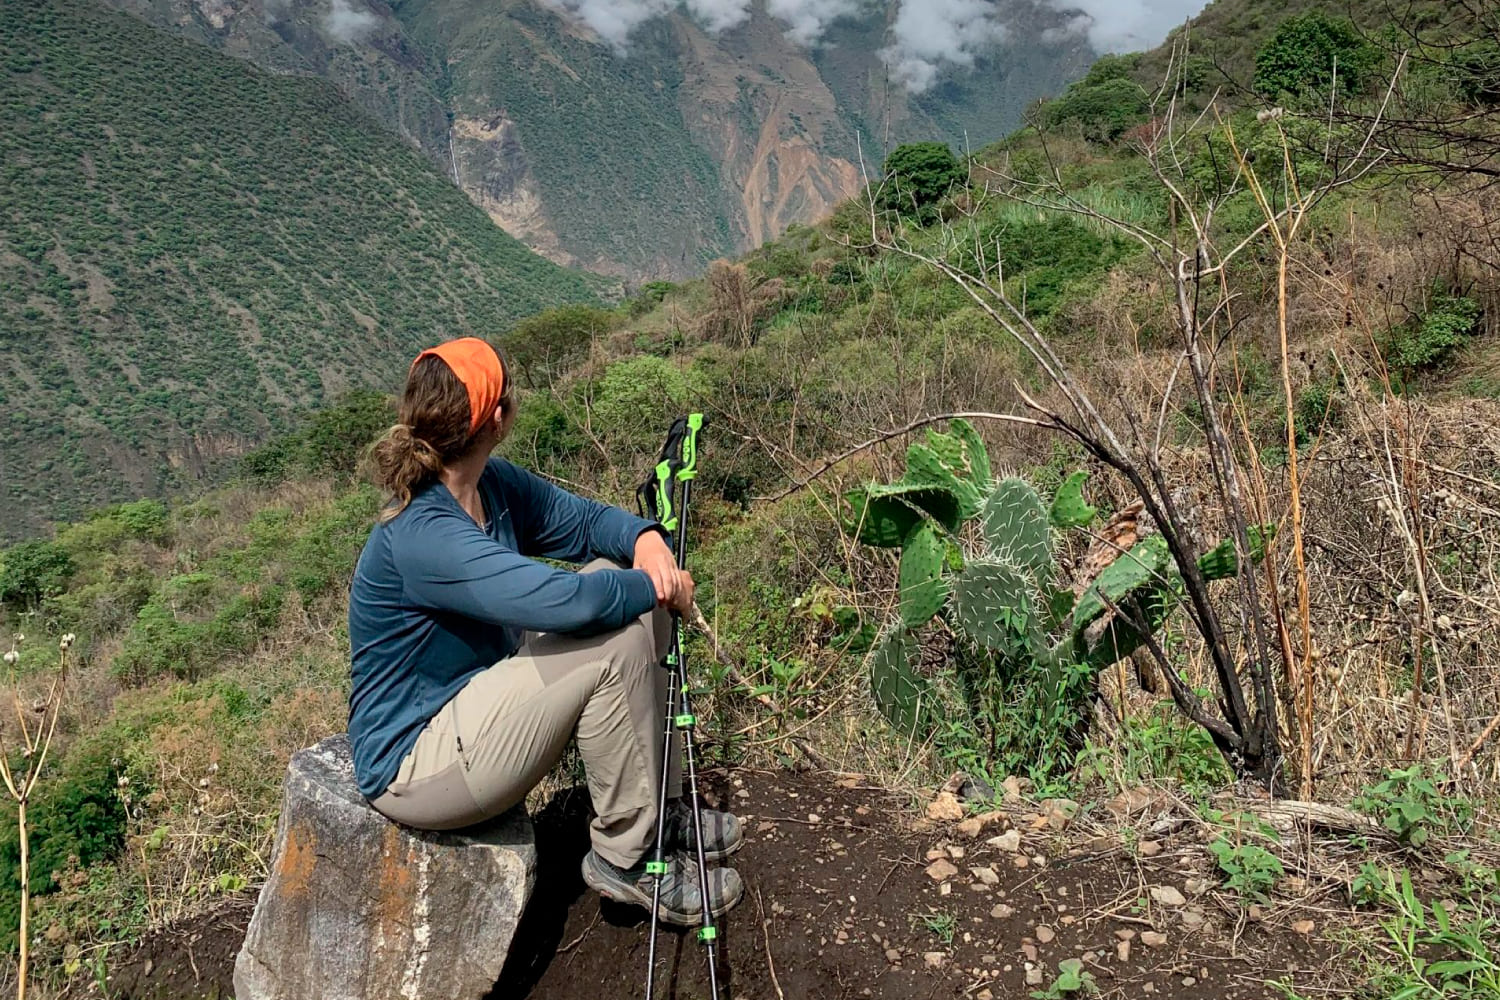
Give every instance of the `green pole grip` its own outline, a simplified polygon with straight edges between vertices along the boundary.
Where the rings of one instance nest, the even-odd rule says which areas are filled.
[[[655,467],[656,481],[656,497],[660,523],[669,531],[674,530],[678,523],[672,500],[672,464],[664,460]]]
[[[677,472],[677,479],[684,482],[695,478],[697,473],[698,447],[698,435],[703,426],[704,418],[703,413],[691,413],[687,418],[687,429],[682,443],[681,464]]]

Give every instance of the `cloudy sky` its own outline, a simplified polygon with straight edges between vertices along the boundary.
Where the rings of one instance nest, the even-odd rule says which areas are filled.
[[[876,7],[897,6],[888,46],[879,53],[897,79],[913,92],[927,90],[945,70],[971,66],[976,55],[1005,38],[1004,15],[1010,0],[540,0],[581,21],[619,51],[627,51],[631,33],[642,24],[682,6],[709,31],[716,33],[734,28],[750,18],[752,4],[764,2],[767,12],[786,26],[787,36],[800,45],[815,46],[834,20]],[[1201,10],[1207,0],[1038,0],[1070,16],[1065,30],[1083,36],[1099,52],[1133,51],[1161,43],[1170,29]]]

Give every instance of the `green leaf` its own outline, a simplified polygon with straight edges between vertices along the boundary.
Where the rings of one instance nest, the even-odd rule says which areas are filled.
[[[1080,528],[1090,523],[1097,514],[1097,508],[1086,503],[1082,490],[1088,472],[1080,470],[1069,476],[1058,489],[1049,512],[1049,520],[1052,526],[1059,529]]]
[[[1024,480],[1012,477],[1000,482],[985,502],[983,512],[984,534],[996,554],[1017,566],[1039,575],[1051,568],[1051,541],[1047,512],[1035,488]]]
[[[904,541],[899,570],[900,615],[905,626],[914,628],[924,624],[940,611],[947,600],[949,587],[942,574],[947,548],[946,541],[931,522],[924,520],[915,525]]]
[[[930,686],[912,667],[916,652],[916,643],[905,630],[890,633],[870,656],[870,676],[872,693],[877,706],[886,719],[901,733],[909,739],[917,739],[918,733],[926,728],[931,700]]]
[[[1056,990],[1063,992],[1072,992],[1081,989],[1083,985],[1082,975],[1083,969],[1082,960],[1075,958],[1061,960],[1058,965],[1059,975],[1054,985]]]

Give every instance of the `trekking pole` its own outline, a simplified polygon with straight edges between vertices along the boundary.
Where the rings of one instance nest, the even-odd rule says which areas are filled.
[[[696,719],[692,712],[680,614],[673,611],[673,638],[667,661],[669,676],[655,852],[646,869],[655,879],[648,960],[647,1000],[653,997],[660,886],[667,869],[665,858],[665,829],[669,760],[674,730],[681,733],[698,868],[703,920],[697,937],[706,947],[712,998],[718,1000],[717,955],[717,929],[711,909],[706,857],[703,844],[701,807],[698,800],[695,733]],[[695,413],[674,423],[653,476],[637,491],[643,513],[649,508],[668,532],[676,531],[675,553],[679,569],[685,568],[688,514],[692,482],[697,473],[698,437],[704,423],[702,414]],[[682,490],[679,504],[672,503],[678,486]]]

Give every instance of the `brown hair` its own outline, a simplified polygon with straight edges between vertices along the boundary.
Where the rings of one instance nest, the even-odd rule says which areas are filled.
[[[467,389],[444,360],[436,356],[421,357],[409,374],[398,407],[398,423],[369,449],[373,479],[392,498],[380,514],[380,521],[387,522],[405,510],[417,489],[437,479],[445,465],[465,455],[473,446],[474,436],[470,434],[471,410]],[[511,398],[508,386],[499,403],[508,407]]]

